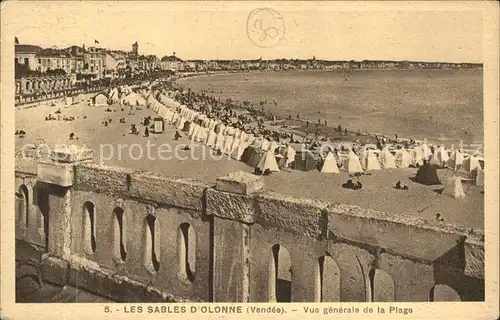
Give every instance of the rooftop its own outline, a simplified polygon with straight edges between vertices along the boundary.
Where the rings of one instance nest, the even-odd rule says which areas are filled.
[[[36,53],[43,49],[42,48],[38,46],[34,45],[22,44],[16,44],[15,47],[15,53]]]
[[[71,53],[61,49],[53,49],[49,48],[47,49],[43,49],[39,50],[36,54],[37,57],[52,57],[69,58],[71,57]]]

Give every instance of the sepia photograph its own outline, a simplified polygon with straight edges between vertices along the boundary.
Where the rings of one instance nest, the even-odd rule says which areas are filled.
[[[434,302],[491,302],[486,283],[498,280],[498,265],[491,265],[494,278],[486,279],[486,239],[495,245],[489,260],[498,259],[498,207],[498,147],[484,147],[488,143],[498,145],[498,105],[498,84],[489,92],[497,97],[486,104],[486,57],[498,56],[497,41],[485,35],[487,23],[484,6],[450,4],[426,9],[396,3],[357,9],[332,3],[238,2],[110,2],[8,1],[2,12],[2,54],[2,161],[12,161],[12,170],[2,169],[2,224],[7,216],[13,229],[1,236],[12,242],[11,261],[2,260],[2,270],[8,264],[16,310],[32,303],[106,305],[97,314],[209,314],[328,315],[379,313],[410,317],[416,313],[409,301],[432,306]],[[490,6],[497,18],[499,3]],[[292,307],[297,302],[315,305]],[[374,303],[388,303],[381,309]]]

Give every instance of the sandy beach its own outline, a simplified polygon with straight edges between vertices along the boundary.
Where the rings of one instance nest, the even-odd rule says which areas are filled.
[[[253,172],[253,168],[249,167],[245,163],[224,157],[211,156],[211,151],[199,143],[191,146],[191,150],[183,150],[183,146],[192,144],[183,131],[180,140],[172,140],[176,129],[168,124],[163,134],[152,134],[148,137],[142,137],[143,128],[139,121],[146,116],[155,116],[152,110],[145,107],[129,116],[127,107],[122,111],[120,105],[112,105],[108,108],[117,111],[105,112],[106,107],[89,107],[82,101],[76,105],[66,106],[62,103],[55,106],[41,106],[33,108],[16,110],[16,130],[26,130],[26,136],[22,139],[16,136],[16,150],[21,150],[23,146],[32,143],[41,138],[50,146],[61,144],[71,144],[86,145],[93,149],[96,159],[101,154],[103,165],[119,166],[160,173],[214,184],[217,178],[238,170]],[[356,205],[375,210],[418,216],[433,220],[437,212],[445,213],[446,222],[475,228],[483,228],[483,215],[484,197],[479,188],[472,186],[467,191],[467,197],[463,200],[456,200],[447,196],[440,196],[434,191],[442,186],[425,186],[410,181],[417,169],[407,168],[375,171],[370,175],[362,176],[363,190],[355,191],[342,188],[341,184],[348,180],[348,174],[342,171],[338,174],[327,174],[316,171],[305,172],[294,170],[284,170],[264,177],[266,190],[286,195]],[[75,117],[75,121],[44,121],[45,117],[60,108],[62,116]],[[411,187],[409,191],[397,190],[393,188],[398,180]],[[129,134],[129,127],[133,122],[137,125],[141,133],[140,135]],[[159,145],[168,145],[172,152],[161,155],[158,151]],[[107,127],[100,123],[109,116],[113,121]],[[446,170],[442,169],[438,171],[441,177],[446,176]],[[68,140],[71,132],[75,133],[75,140]],[[119,118],[126,118],[126,124],[119,123]],[[146,156],[150,148],[150,157]],[[122,151],[118,152],[121,145]]]

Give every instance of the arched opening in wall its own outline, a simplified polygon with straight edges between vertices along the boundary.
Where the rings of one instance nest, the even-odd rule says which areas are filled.
[[[372,269],[369,273],[369,277],[371,289],[371,300],[374,302],[391,302],[395,301],[395,289],[394,282],[392,278],[389,274],[382,270],[378,269]]]
[[[272,248],[270,263],[269,288],[269,298],[270,302],[291,302],[292,281],[291,280],[292,269],[291,260],[291,256],[288,250],[284,247],[276,243]]]
[[[320,257],[316,266],[316,289],[315,298],[316,302],[340,302],[340,270],[337,263],[335,261],[328,253],[327,255]]]
[[[157,221],[156,216],[148,215],[145,220],[146,228],[146,239],[145,243],[146,247],[144,251],[144,263],[147,270],[153,272],[158,272],[160,265],[160,244],[159,221]]]
[[[29,59],[28,58],[24,58],[24,64],[27,66],[29,66]]]
[[[122,261],[120,262],[125,262],[127,257],[126,246],[126,233],[125,229],[126,221],[124,211],[121,207],[117,207],[113,210],[114,220],[114,235],[113,239],[114,245],[114,254],[115,260]]]
[[[95,253],[96,249],[95,225],[95,206],[92,202],[88,201],[83,204],[83,231],[84,247],[84,251],[88,254]]]
[[[446,285],[436,285],[431,289],[430,294],[430,301],[461,301],[460,295],[453,289],[450,287]]]
[[[48,191],[44,188],[42,183],[41,185],[38,181],[33,188],[33,196],[36,200],[36,204],[41,214],[37,217],[33,217],[33,220],[36,219],[38,224],[38,234],[44,239],[45,251],[48,252],[49,227],[49,213],[50,209],[49,200],[49,195]]]
[[[29,224],[29,195],[27,187],[23,184],[19,187],[19,190],[17,194],[16,193],[17,198],[18,208],[18,221],[24,225],[26,228]]]
[[[189,223],[182,223],[178,230],[178,240],[179,270],[179,274],[182,278],[191,282],[194,281],[196,264],[196,234],[194,230]]]

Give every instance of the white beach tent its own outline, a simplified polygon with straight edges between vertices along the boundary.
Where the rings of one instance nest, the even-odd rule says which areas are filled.
[[[271,143],[266,139],[262,139],[261,149],[265,151],[271,150],[270,149],[271,147]]]
[[[335,155],[331,152],[329,152],[325,158],[320,172],[325,173],[339,173],[339,169],[337,163]]]
[[[459,169],[463,162],[464,161],[464,157],[462,153],[458,150],[454,150],[449,158],[447,162],[447,167],[454,171],[456,171]]]
[[[385,148],[384,148],[380,154],[380,158],[381,166],[383,169],[389,169],[396,168],[395,160],[393,154],[391,153],[387,147]]]
[[[348,152],[346,159],[344,161],[343,169],[348,172],[351,173],[363,172],[363,170],[359,159],[357,155],[351,150],[349,150],[349,154]]]
[[[448,161],[449,157],[448,153],[443,146],[439,146],[434,152],[430,160],[431,164],[436,164],[440,166],[442,166]]]
[[[271,172],[279,172],[280,170],[279,168],[273,151],[266,151],[262,156],[259,161],[257,167],[263,174],[267,169]]]
[[[416,148],[411,149],[409,153],[410,153],[411,157],[411,165],[416,166],[422,166],[423,164],[424,158],[424,154],[422,148],[418,147],[414,147]]]
[[[398,168],[408,168],[411,164],[411,155],[407,152],[405,148],[400,148],[402,149],[396,150],[395,157],[395,163]]]
[[[373,170],[381,170],[380,164],[376,153],[372,150],[367,150],[365,156],[363,160],[364,169],[368,171]]]
[[[226,154],[229,155],[231,154],[233,141],[234,140],[233,136],[229,135],[227,135],[224,142],[224,147],[222,151]]]
[[[200,131],[200,126],[196,124],[194,124],[193,129],[193,131],[190,137],[192,141],[195,141],[195,138],[198,133],[199,129]]]
[[[457,176],[453,176],[453,177],[447,179],[446,183],[442,192],[442,195],[449,196],[454,197],[452,198],[458,199],[465,198],[465,192],[464,192],[461,178]]]
[[[146,101],[145,100],[140,94],[133,92],[132,92],[123,98],[122,99],[122,104],[127,103],[133,106],[139,105],[140,106],[144,106],[146,105]]]
[[[189,138],[192,138],[193,135],[196,127],[196,124],[192,123],[191,124],[189,128],[188,135]]]
[[[232,155],[235,149],[239,146],[241,141],[240,139],[235,137],[234,139],[233,137],[233,141],[230,149],[231,150],[230,153]]]
[[[291,165],[295,160],[296,151],[290,146],[288,145],[282,150],[281,155],[283,155],[283,156],[279,161],[279,166],[289,168]]]
[[[474,155],[470,155],[464,159],[458,171],[461,172],[468,174],[472,173],[473,171],[479,168],[481,168],[478,157],[477,157]]]
[[[216,141],[217,135],[214,130],[210,130],[208,136],[207,141],[206,139],[206,144],[209,148],[210,147],[214,146]]]
[[[223,151],[224,146],[225,136],[221,133],[223,132],[219,132],[219,134],[217,135],[215,143],[213,147],[214,147],[214,149]]]
[[[200,127],[196,136],[195,139],[196,142],[202,142],[206,141],[208,134],[208,129],[200,126]]]
[[[238,139],[235,139],[235,141],[240,141],[235,145],[233,142],[233,150],[231,154],[231,157],[236,160],[241,160],[241,158],[246,148],[247,147],[245,143]]]

